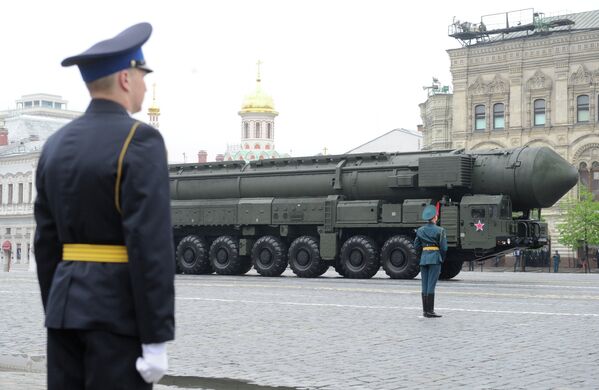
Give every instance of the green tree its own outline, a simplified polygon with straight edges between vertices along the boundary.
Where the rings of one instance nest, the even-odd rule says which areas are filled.
[[[599,244],[599,202],[593,201],[593,195],[585,188],[581,186],[580,198],[577,200],[573,200],[566,202],[565,209],[566,210],[564,221],[557,226],[560,235],[559,242],[575,249],[584,248],[586,257],[588,260],[588,244]]]

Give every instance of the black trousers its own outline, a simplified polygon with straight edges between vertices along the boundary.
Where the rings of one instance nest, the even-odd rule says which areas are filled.
[[[48,378],[48,390],[74,390],[81,389],[89,390],[132,389],[152,389],[152,385],[145,382],[136,370],[135,365],[136,359],[142,354],[140,340],[135,337],[124,336],[105,331],[85,330],[48,329],[47,352]]]

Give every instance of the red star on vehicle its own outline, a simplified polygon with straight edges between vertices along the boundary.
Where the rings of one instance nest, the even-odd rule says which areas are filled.
[[[483,231],[484,225],[486,225],[479,220],[478,223],[474,224],[474,225],[476,229],[476,231]]]

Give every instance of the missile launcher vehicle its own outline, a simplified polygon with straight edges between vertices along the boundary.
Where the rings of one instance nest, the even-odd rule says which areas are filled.
[[[449,248],[440,276],[446,280],[459,274],[464,261],[488,258],[516,247],[537,248],[550,243],[547,224],[540,220],[540,209],[552,206],[577,183],[578,174],[575,168],[550,148],[521,147],[513,149],[478,151],[451,150],[402,153],[378,153],[318,156],[259,160],[248,163],[237,161],[190,164],[173,164],[169,168],[177,268],[179,272],[193,274],[217,273],[227,275],[244,274],[253,267],[262,276],[278,276],[289,266],[298,277],[318,277],[332,265],[340,275],[350,278],[370,278],[382,268],[391,278],[410,279],[419,274],[419,258],[413,246],[415,230],[425,222],[421,218],[422,209],[430,203],[438,208],[439,224],[446,229]],[[533,210],[538,210],[537,219],[533,218]]]

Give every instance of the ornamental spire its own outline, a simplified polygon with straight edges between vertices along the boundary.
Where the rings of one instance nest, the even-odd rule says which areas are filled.
[[[263,62],[260,60],[258,60],[256,64],[257,66],[257,76],[256,80],[258,84],[259,83],[261,82],[260,67],[260,66]]]
[[[148,110],[148,114],[149,120],[150,125],[156,128],[157,130],[159,127],[159,123],[160,109],[156,103],[156,83],[153,83],[153,99],[152,104]]]

